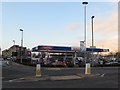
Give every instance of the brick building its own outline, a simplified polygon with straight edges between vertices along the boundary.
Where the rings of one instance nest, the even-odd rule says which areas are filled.
[[[22,58],[25,59],[30,58],[32,56],[30,55],[31,53],[30,54],[31,51],[25,47],[20,48],[22,47],[18,45],[14,45],[12,46],[8,49],[2,51],[2,57],[6,59],[9,58],[16,58],[18,61],[20,59],[21,53],[21,48],[22,50]]]

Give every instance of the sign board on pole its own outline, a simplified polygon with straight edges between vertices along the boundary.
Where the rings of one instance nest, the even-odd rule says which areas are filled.
[[[86,51],[85,42],[84,41],[80,41],[80,51]]]

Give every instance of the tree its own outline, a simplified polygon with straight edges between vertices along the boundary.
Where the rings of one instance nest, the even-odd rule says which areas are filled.
[[[41,56],[41,54],[39,52],[37,56],[39,59]]]
[[[34,54],[33,52],[32,57],[35,58],[36,56],[35,52]]]

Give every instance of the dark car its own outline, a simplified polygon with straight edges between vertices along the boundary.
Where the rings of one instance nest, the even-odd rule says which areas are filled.
[[[51,59],[51,64],[52,66],[56,66],[57,64],[56,59]]]
[[[62,67],[66,66],[66,65],[63,58],[59,58],[56,63],[57,63],[56,66],[62,66]]]
[[[50,58],[44,58],[43,63],[44,61],[44,66],[51,66],[51,62]]]
[[[66,58],[65,62],[66,64],[66,66],[71,67],[75,66],[74,65],[73,58]]]
[[[75,58],[75,59],[77,63],[76,64],[80,67],[85,66],[85,62],[84,62],[82,57],[79,57]]]

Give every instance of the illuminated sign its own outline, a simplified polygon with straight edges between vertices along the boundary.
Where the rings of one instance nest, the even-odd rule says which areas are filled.
[[[80,47],[72,47],[71,50],[75,51],[79,51],[80,49]]]
[[[39,49],[46,50],[52,50],[54,48],[51,46],[43,46]]]

